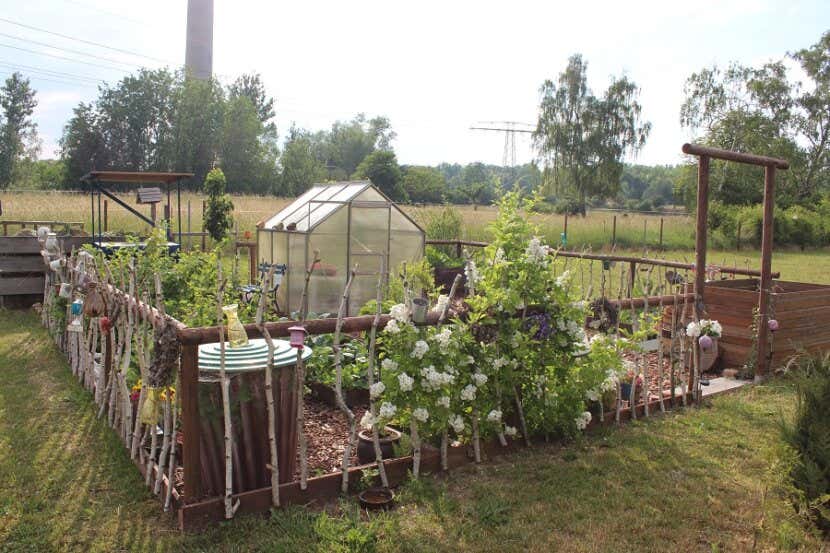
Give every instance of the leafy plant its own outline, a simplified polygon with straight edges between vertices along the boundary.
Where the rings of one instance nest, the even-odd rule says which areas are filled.
[[[346,336],[341,339],[342,386],[344,390],[366,388],[367,347],[363,341]],[[311,345],[313,353],[306,363],[306,374],[308,382],[316,382],[327,385],[333,388],[335,384],[335,373],[333,341],[333,335],[329,334],[311,336]]]
[[[798,454],[791,468],[790,477],[794,485],[800,492],[794,499],[799,510],[808,516],[826,533],[830,536],[830,356],[805,358],[796,373],[797,404],[794,422],[782,424],[783,439]]]
[[[207,231],[214,240],[218,242],[225,238],[232,224],[233,204],[226,192],[226,181],[225,176],[221,169],[216,168],[210,171],[205,178],[204,190],[208,195],[207,205],[204,224]]]

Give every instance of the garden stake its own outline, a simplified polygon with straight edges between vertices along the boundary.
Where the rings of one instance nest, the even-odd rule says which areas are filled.
[[[177,442],[176,438],[177,434],[176,428],[177,420],[177,411],[178,393],[172,399],[172,445],[170,453],[168,473],[168,480],[164,504],[164,511],[167,512],[170,508],[173,489],[175,485],[176,457]],[[175,388],[179,389],[177,378]]]
[[[164,407],[163,412],[163,433],[162,446],[157,465],[157,471],[153,493],[157,496],[160,492],[160,488],[163,478],[170,447],[171,421],[171,402],[172,390],[168,387],[166,390]]]
[[[300,488],[303,490],[307,489],[308,468],[307,451],[307,441],[304,428],[304,381],[305,377],[304,364],[302,357],[303,348],[297,348],[297,354],[295,375],[296,373],[297,414],[296,421],[300,455]],[[306,272],[301,298],[300,315],[301,326],[306,321],[308,307],[307,302],[309,283],[314,266],[320,263],[319,250],[314,251],[313,259]]]
[[[478,422],[479,414],[478,416],[478,411],[475,405],[473,405],[472,410],[471,422],[473,435],[473,443],[474,459],[477,464],[481,463],[480,440]]]
[[[349,424],[349,436],[345,446],[341,465],[342,475],[341,492],[347,494],[349,477],[348,471],[352,448],[356,439],[356,423],[354,414],[345,402],[342,387],[342,350],[340,344],[340,336],[343,319],[351,288],[358,267],[356,263],[354,267],[350,272],[348,280],[345,286],[338,311],[337,320],[333,337],[333,345],[336,376],[335,384],[336,402],[341,411],[345,414]]]
[[[442,309],[438,321],[438,327],[442,324],[446,317],[449,309],[450,304],[454,298],[459,284],[461,280],[461,275],[457,274],[454,279],[450,289],[447,302]],[[448,452],[448,431],[446,425],[445,425],[442,431],[440,449],[442,470],[447,471],[448,469],[448,460],[447,456]],[[500,442],[503,446],[507,445],[502,431],[500,429],[498,433]]]
[[[370,389],[374,382],[374,368],[377,327],[379,326],[382,309],[382,288],[383,276],[385,272],[385,261],[382,257],[376,292],[376,309],[375,314],[370,331],[370,341],[368,354],[367,373],[367,382]],[[372,436],[377,466],[383,487],[389,488],[389,484],[385,469],[385,466],[379,440],[379,431],[376,422],[372,425]],[[377,413],[374,400],[370,397],[369,405],[372,420],[377,422]]]
[[[658,352],[658,386],[659,406],[662,414],[667,410],[665,409],[663,388],[664,384],[664,356],[663,333],[663,316],[664,310],[662,288],[661,286],[659,304],[659,313]]]
[[[226,282],[222,276],[222,265],[221,258],[217,258],[217,274],[218,286],[216,295],[217,309],[217,320],[219,332],[220,356],[220,382],[222,398],[224,425],[225,475],[225,491],[224,495],[225,519],[232,519],[239,505],[239,499],[234,506],[232,497],[233,477],[232,450],[233,446],[230,410],[229,383],[225,370],[226,352],[224,325],[224,319],[222,309]]]
[[[261,292],[256,318],[256,323],[266,342],[268,349],[268,359],[265,371],[265,388],[268,422],[268,433],[270,460],[272,503],[274,507],[280,507],[279,480],[279,465],[275,426],[276,422],[273,387],[273,361],[275,345],[269,331],[263,321],[264,313],[268,308],[269,295],[265,293],[273,279],[276,267],[272,265],[269,270],[267,276],[263,275],[260,285]]]

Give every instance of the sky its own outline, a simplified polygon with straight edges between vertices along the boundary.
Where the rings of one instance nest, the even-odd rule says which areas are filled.
[[[579,1],[502,1],[422,0],[418,2],[215,0],[214,37],[214,74],[227,83],[243,72],[259,72],[276,103],[276,123],[282,137],[292,124],[311,130],[328,129],[335,120],[348,120],[358,113],[388,116],[398,137],[393,144],[401,164],[471,163],[475,161],[502,164],[504,149],[504,133],[469,130],[481,121],[536,122],[540,84],[559,75],[571,54],[581,53],[588,64],[588,86],[599,95],[615,76],[626,75],[640,86],[643,116],[654,125],[646,146],[632,162],[647,164],[670,164],[682,162],[681,145],[694,137],[678,123],[684,82],[694,72],[714,64],[760,64],[813,44],[830,28],[830,1],[818,0]],[[140,66],[177,68],[184,63],[187,1],[183,0],[0,0],[0,79],[17,70],[30,77],[39,101],[35,116],[43,144],[41,158],[56,157],[61,131],[78,102],[95,100],[99,82],[113,83]],[[517,136],[516,161],[522,163],[534,158],[528,135]]]

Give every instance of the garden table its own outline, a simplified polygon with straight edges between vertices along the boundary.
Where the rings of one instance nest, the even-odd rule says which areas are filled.
[[[233,440],[233,492],[237,493],[270,486],[270,449],[268,439],[268,419],[264,377],[268,356],[267,342],[263,339],[251,339],[246,346],[231,348],[226,342],[225,357],[226,378],[230,380],[232,430]],[[198,359],[200,372],[201,435],[202,479],[205,493],[219,495],[224,492],[224,432],[219,371],[221,345],[217,343],[199,345]],[[273,394],[276,418],[274,422],[278,453],[280,483],[293,482],[297,461],[297,410],[298,400],[295,365],[297,360],[297,350],[284,340],[274,340]],[[306,359],[312,354],[311,348],[304,347],[301,358]]]

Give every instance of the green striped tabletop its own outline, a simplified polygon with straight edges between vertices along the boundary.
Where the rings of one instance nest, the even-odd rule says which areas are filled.
[[[267,367],[268,348],[264,339],[251,339],[246,346],[233,348],[226,341],[225,354],[225,371],[230,374],[263,370]],[[198,358],[200,371],[219,373],[220,368],[220,343],[200,344]],[[274,340],[274,368],[295,365],[297,357],[296,349],[292,348],[287,340]],[[307,359],[312,353],[312,349],[306,346],[303,350],[302,358]]]

